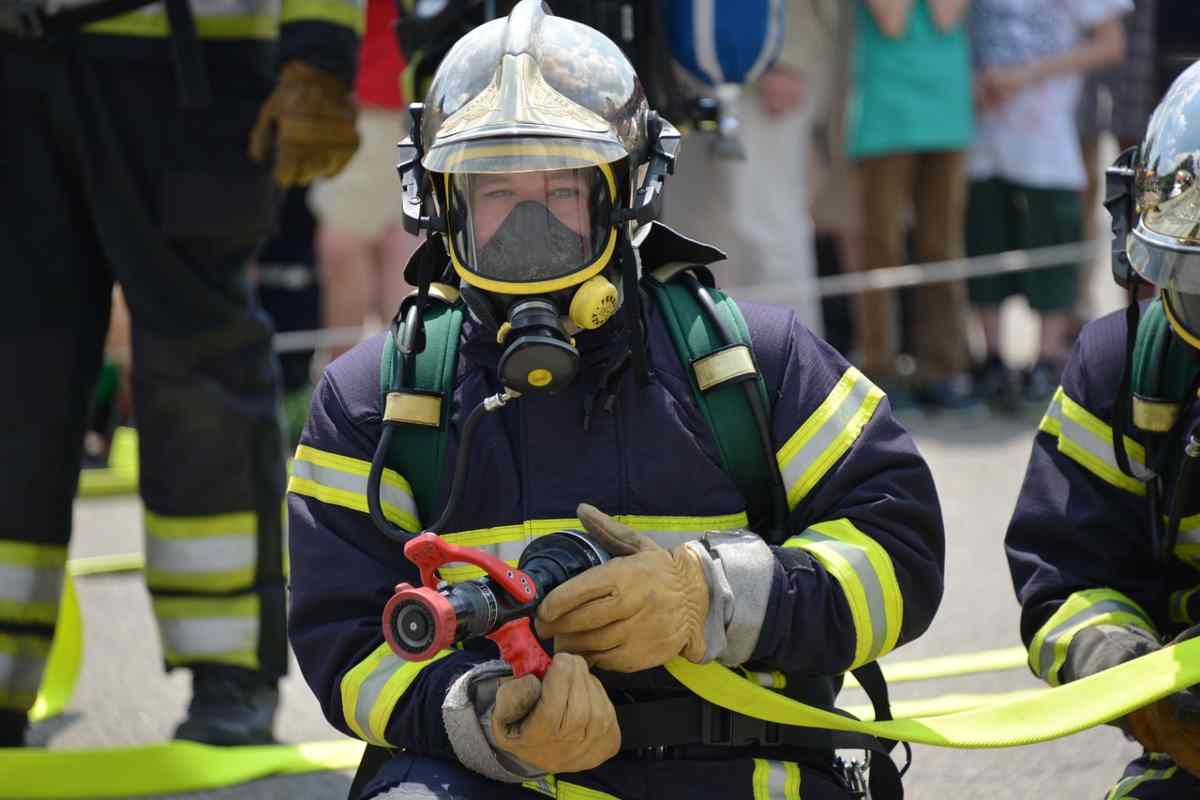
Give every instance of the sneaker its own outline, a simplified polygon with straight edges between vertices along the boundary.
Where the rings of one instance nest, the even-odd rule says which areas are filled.
[[[277,680],[266,678],[259,672],[237,667],[207,664],[194,666],[192,697],[185,720],[176,729],[174,738],[221,746],[271,744],[275,742],[272,732],[273,721],[278,702]]]
[[[1062,367],[1046,360],[1039,360],[1022,374],[1021,397],[1022,402],[1028,404],[1044,405],[1050,401],[1059,384]]]
[[[925,383],[917,391],[915,395],[917,402],[926,409],[932,411],[959,411],[974,407],[979,401],[971,376],[965,372],[945,379]]]
[[[17,747],[22,747],[26,745],[26,734],[28,726],[28,718],[26,712],[0,709],[0,748]]]
[[[983,363],[976,366],[973,371],[975,394],[978,399],[1001,411],[1010,412],[1017,408],[1019,390],[1012,371],[998,355],[991,355]]]

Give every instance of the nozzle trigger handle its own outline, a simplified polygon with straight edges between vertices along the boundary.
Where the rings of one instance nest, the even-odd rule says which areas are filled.
[[[435,571],[442,565],[452,562],[467,563],[478,567],[507,592],[513,600],[523,604],[533,602],[536,598],[536,588],[532,580],[524,572],[492,555],[476,549],[451,544],[432,532],[426,531],[407,542],[404,547],[405,556],[419,568],[423,586],[435,587],[439,581]]]
[[[524,617],[508,622],[486,637],[498,644],[501,656],[512,668],[514,677],[521,677],[527,674],[533,674],[541,680],[550,666],[551,658],[542,647],[532,631],[529,618]]]

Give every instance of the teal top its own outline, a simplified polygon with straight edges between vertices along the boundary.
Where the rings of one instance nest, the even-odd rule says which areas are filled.
[[[864,0],[858,0],[857,40],[853,61],[853,90],[848,105],[846,139],[850,157],[859,158],[905,152],[965,149],[973,137],[971,70],[965,18],[951,31],[941,32],[933,22],[926,0],[915,0],[904,37],[892,40],[881,31]]]

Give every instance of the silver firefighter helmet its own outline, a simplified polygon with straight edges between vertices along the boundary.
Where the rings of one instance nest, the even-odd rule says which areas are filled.
[[[1131,265],[1142,278],[1162,290],[1173,327],[1193,345],[1200,347],[1200,65],[1198,61],[1177,78],[1151,117],[1145,137],[1134,158],[1133,172],[1136,225],[1127,240],[1127,254]]]

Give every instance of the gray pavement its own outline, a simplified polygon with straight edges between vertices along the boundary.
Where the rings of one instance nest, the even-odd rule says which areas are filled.
[[[939,616],[923,638],[888,658],[902,660],[1017,645],[1017,610],[1002,552],[1002,537],[1021,480],[1037,412],[1019,419],[998,418],[986,414],[952,417],[904,417],[935,472],[948,530],[947,587]],[[148,599],[137,574],[83,577],[76,581],[85,619],[86,657],[76,694],[66,714],[36,726],[34,740],[55,749],[101,748],[160,742],[168,738],[185,705],[188,687],[186,674],[162,675]],[[1041,745],[991,751],[957,751],[915,746],[914,763],[905,781],[909,798],[979,798],[1018,797],[1099,798],[1137,749],[1109,727]],[[78,501],[72,556],[139,551],[139,505],[133,497]],[[350,774],[336,772],[264,780],[220,791],[191,794],[188,798],[251,798],[255,800],[309,800],[345,797]],[[277,727],[280,737],[291,743],[339,737],[325,721],[297,669],[293,669],[284,687],[284,700]],[[972,676],[894,685],[896,698],[931,697],[952,692],[998,692],[1038,685],[1024,668]],[[861,695],[849,691],[842,697],[845,704],[865,702]]]

